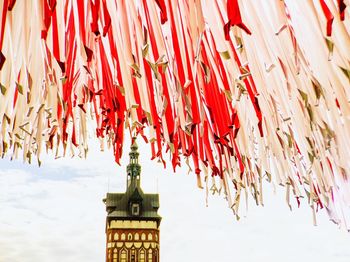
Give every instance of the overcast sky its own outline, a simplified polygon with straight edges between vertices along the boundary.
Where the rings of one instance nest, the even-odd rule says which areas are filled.
[[[142,167],[142,185],[145,192],[160,192],[160,213],[163,218],[161,225],[161,262],[182,262],[247,261],[281,261],[285,262],[306,261],[315,261],[350,262],[350,234],[330,222],[322,210],[318,215],[318,226],[313,226],[311,212],[304,201],[301,208],[290,211],[285,202],[284,192],[273,194],[273,186],[265,185],[265,207],[257,207],[250,201],[249,210],[245,212],[240,221],[236,221],[222,196],[209,196],[209,207],[206,206],[204,190],[197,189],[195,176],[191,174],[187,175],[187,168],[179,169],[175,175],[169,167],[166,171],[160,164],[150,160],[147,146],[138,141],[141,153],[140,160]],[[128,143],[125,148],[122,167],[115,165],[111,152],[99,152],[96,145],[92,145],[87,160],[65,158],[54,161],[50,156],[43,157],[43,166],[38,168],[36,164],[28,165],[18,161],[0,160],[0,262],[64,262],[75,261],[96,262],[105,260],[105,211],[102,199],[108,190],[112,192],[124,192],[126,184],[125,166],[128,161]]]

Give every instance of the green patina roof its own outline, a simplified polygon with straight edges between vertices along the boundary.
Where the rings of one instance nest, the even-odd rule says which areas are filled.
[[[159,194],[145,194],[142,189],[140,185],[140,179],[141,167],[138,162],[138,158],[139,154],[137,151],[138,148],[136,143],[134,142],[131,147],[131,151],[129,154],[130,158],[130,162],[127,167],[128,178],[127,179],[127,188],[125,193],[107,193],[106,198],[102,199],[106,206],[107,216],[108,221],[115,219],[140,220],[146,220],[155,221],[159,224],[162,218],[158,215],[159,201]],[[133,215],[131,211],[131,203],[138,203],[140,207],[139,215]]]

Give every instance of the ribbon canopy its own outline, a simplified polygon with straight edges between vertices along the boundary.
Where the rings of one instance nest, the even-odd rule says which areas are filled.
[[[58,157],[67,153],[84,156],[88,150],[89,130],[113,147],[116,163],[120,161],[126,129],[131,136],[139,135],[149,142],[153,157],[163,162],[164,155],[169,154],[174,171],[184,160],[196,174],[200,188],[214,176],[211,190],[224,192],[233,211],[238,216],[240,199],[251,195],[258,205],[262,205],[264,180],[286,187],[287,204],[294,199],[298,205],[301,197],[306,198],[313,211],[324,207],[334,222],[344,224],[343,210],[350,202],[349,174],[350,170],[350,23],[348,2],[340,0],[316,0],[312,1],[278,0],[261,1],[245,0],[112,0],[67,0],[61,1],[51,0],[29,1],[3,0],[0,4],[0,152],[1,156],[20,157],[30,163],[33,155],[40,161],[41,151],[45,149]]]

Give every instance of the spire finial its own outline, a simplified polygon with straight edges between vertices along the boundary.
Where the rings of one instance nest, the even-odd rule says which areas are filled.
[[[131,150],[129,154],[130,157],[130,161],[129,165],[132,164],[138,164],[138,156],[139,158],[138,146],[136,142],[136,137],[134,137],[133,136],[132,141],[130,148]]]
[[[131,149],[129,153],[130,159],[129,163],[127,166],[128,179],[127,180],[127,188],[131,187],[132,188],[136,187],[140,187],[140,177],[141,167],[138,162],[139,153],[138,150],[138,146],[136,142],[136,137],[132,137],[132,142],[130,148]]]
[[[130,149],[131,147],[131,152],[137,152],[138,150],[138,146],[136,142],[136,137],[134,137],[133,136],[131,145]]]

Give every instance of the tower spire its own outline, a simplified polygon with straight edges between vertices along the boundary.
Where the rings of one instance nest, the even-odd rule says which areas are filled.
[[[138,158],[139,154],[138,151],[138,146],[136,142],[136,138],[134,136],[132,139],[132,143],[130,148],[131,150],[129,154],[130,158],[129,165],[132,164],[137,163],[138,165]]]
[[[159,262],[159,229],[161,218],[158,213],[159,205],[159,194],[148,194],[143,192],[140,183],[141,166],[138,161],[139,153],[135,138],[133,138],[129,153],[130,159],[126,169],[127,171],[127,188],[125,193],[108,193],[104,201],[107,213],[106,228],[107,243],[106,244],[106,262],[125,261],[135,262],[138,261],[146,261]]]
[[[140,179],[141,167],[138,161],[139,156],[138,147],[135,136],[132,139],[132,143],[130,148],[131,150],[129,154],[130,160],[129,158],[129,163],[127,166],[127,190],[132,189],[136,188],[134,187],[140,188]]]

